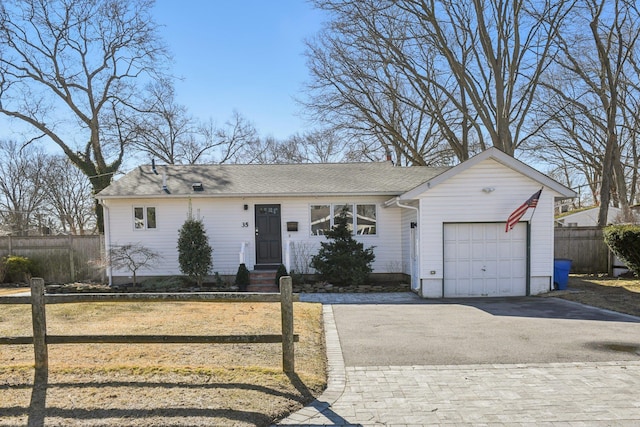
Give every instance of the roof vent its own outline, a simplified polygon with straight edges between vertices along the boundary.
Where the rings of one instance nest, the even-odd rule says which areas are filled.
[[[204,190],[203,185],[201,182],[196,182],[192,184],[193,191],[200,192]]]

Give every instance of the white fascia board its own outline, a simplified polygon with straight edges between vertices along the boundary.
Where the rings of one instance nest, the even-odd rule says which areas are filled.
[[[353,193],[234,193],[196,194],[168,194],[164,193],[140,195],[123,195],[95,196],[98,200],[119,199],[140,199],[163,198],[253,198],[272,198],[295,197],[347,197],[362,196],[366,197],[377,196],[398,196],[398,192],[355,192]]]

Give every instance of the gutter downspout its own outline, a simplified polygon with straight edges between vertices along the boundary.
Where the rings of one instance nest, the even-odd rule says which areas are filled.
[[[100,199],[99,202],[103,206],[104,216],[104,225],[105,229],[104,234],[104,245],[105,253],[104,255],[106,263],[106,267],[108,278],[108,284],[110,288],[113,284],[112,279],[112,271],[110,255],[111,242],[110,229],[110,221],[109,210],[108,206],[104,203],[104,199]]]
[[[417,291],[420,296],[422,296],[420,284],[419,279],[420,245],[420,232],[419,227],[416,231],[415,256],[415,262],[413,256],[410,260],[411,282],[412,280],[411,287],[412,291]],[[395,205],[400,208],[415,210],[416,212],[416,224],[420,223],[419,222],[420,209],[418,207],[407,205],[401,203],[399,197],[395,197]],[[417,283],[417,288],[413,290],[413,283],[414,279]],[[414,262],[418,263],[418,268],[414,268]],[[418,275],[417,277],[413,278],[414,274]],[[411,245],[413,245],[413,241],[410,241]]]

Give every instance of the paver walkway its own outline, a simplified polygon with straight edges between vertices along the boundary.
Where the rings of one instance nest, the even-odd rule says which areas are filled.
[[[313,403],[283,420],[277,425],[320,426],[413,426],[450,425],[611,426],[635,426],[640,424],[640,360],[624,361],[575,363],[555,363],[409,366],[345,366],[332,307],[328,304],[323,307],[328,356],[329,374],[327,390]],[[398,303],[414,301],[412,296],[393,295],[387,297]],[[357,297],[345,296],[341,303],[357,303]]]

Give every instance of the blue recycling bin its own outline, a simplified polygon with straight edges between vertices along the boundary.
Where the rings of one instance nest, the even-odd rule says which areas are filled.
[[[568,285],[569,273],[571,269],[572,260],[568,259],[554,259],[554,284],[557,290],[566,290]]]

